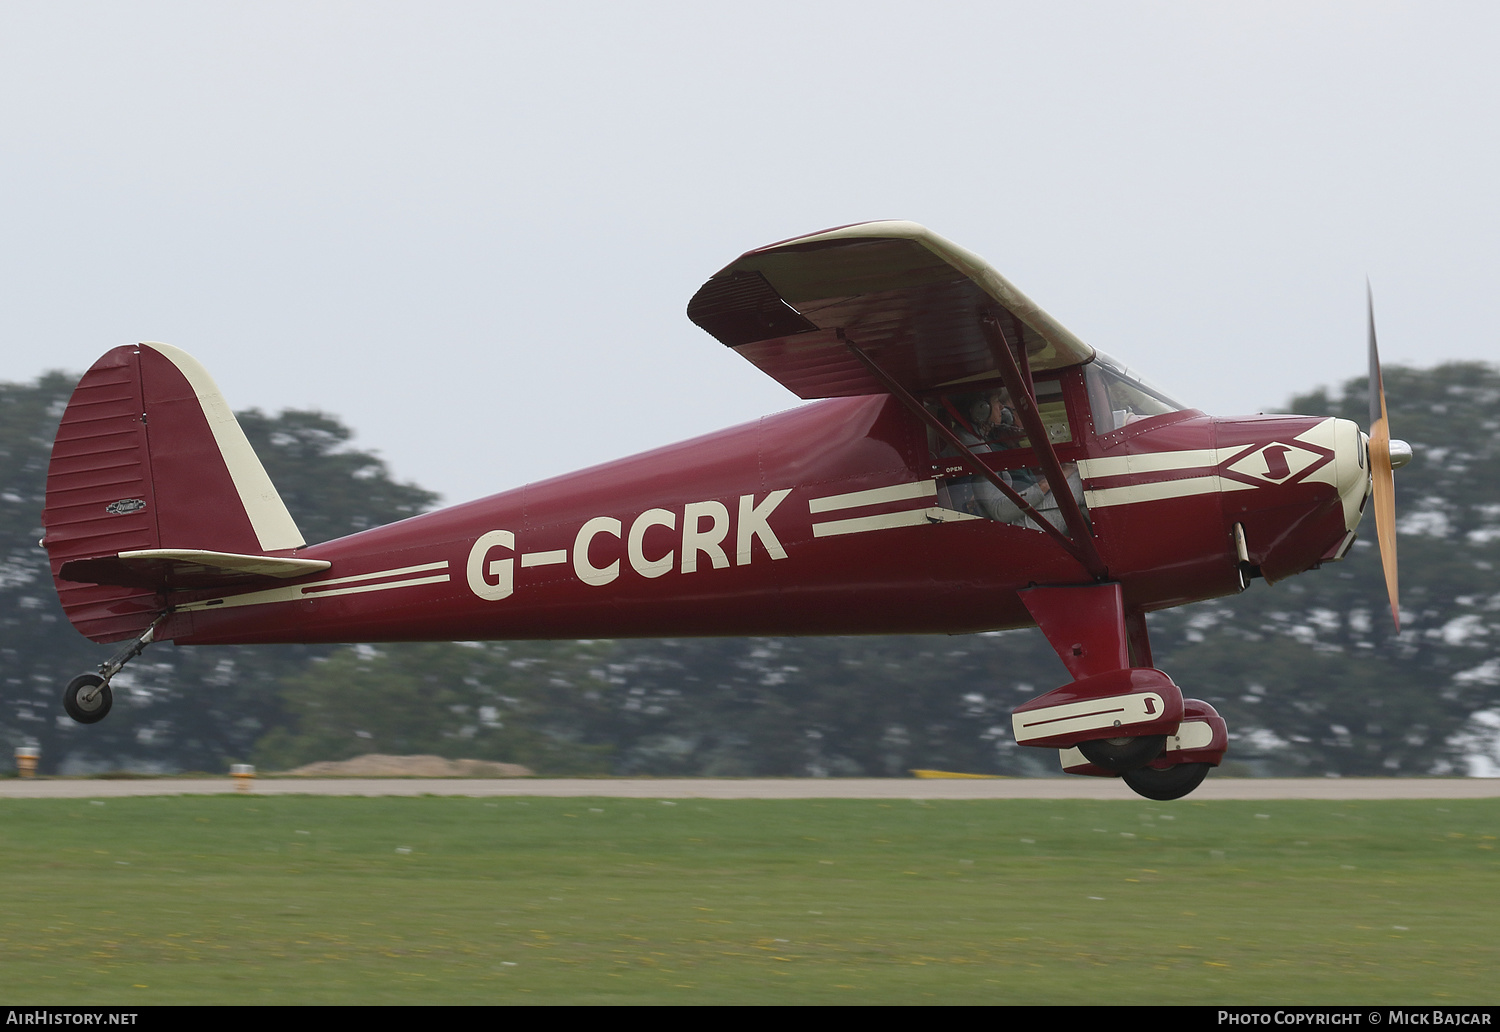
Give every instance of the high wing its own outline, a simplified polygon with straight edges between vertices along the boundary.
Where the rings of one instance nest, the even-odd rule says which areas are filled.
[[[843,343],[852,340],[896,383],[914,393],[966,381],[998,378],[1003,374],[980,324],[985,313],[997,318],[1012,344],[1023,343],[1031,371],[1060,368],[1092,360],[1094,350],[1063,327],[978,256],[913,222],[880,220],[797,237],[748,252],[712,277],[690,300],[688,318],[804,399],[887,393],[887,389]]]

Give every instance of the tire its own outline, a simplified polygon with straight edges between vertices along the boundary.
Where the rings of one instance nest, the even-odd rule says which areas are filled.
[[[1190,793],[1202,783],[1211,768],[1208,763],[1182,763],[1163,769],[1149,767],[1123,772],[1122,778],[1131,789],[1145,798],[1161,801],[1178,799]]]
[[[63,692],[63,706],[68,715],[78,723],[91,724],[101,721],[109,712],[112,706],[112,693],[108,684],[98,674],[83,674],[71,680]],[[93,693],[91,700],[83,698],[87,693]]]
[[[1099,739],[1080,742],[1077,747],[1089,762],[1104,769],[1117,772],[1131,771],[1144,767],[1162,754],[1166,743],[1166,735],[1151,735],[1147,736]]]

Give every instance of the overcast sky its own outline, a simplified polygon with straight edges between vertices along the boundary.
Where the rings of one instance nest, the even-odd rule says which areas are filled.
[[[341,417],[404,478],[460,501],[786,408],[797,399],[686,321],[685,302],[709,275],[751,246],[834,225],[877,218],[913,219],[981,254],[1066,326],[1202,409],[1225,415],[1279,407],[1294,393],[1364,372],[1364,277],[1372,278],[1386,363],[1495,360],[1500,274],[1497,6],[1423,3],[775,3],[260,3],[6,3],[0,11],[0,380],[27,381],[49,367],[80,371],[113,345],[163,339],[199,357],[235,408],[319,408]]]

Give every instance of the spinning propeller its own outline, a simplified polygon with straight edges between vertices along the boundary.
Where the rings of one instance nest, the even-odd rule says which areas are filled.
[[[1380,554],[1394,622],[1399,633],[1398,583],[1394,499],[1393,469],[1404,465],[1411,460],[1411,448],[1405,441],[1391,440],[1379,360],[1373,311],[1373,295],[1367,282],[1369,357],[1369,390],[1370,424],[1368,447],[1370,462],[1375,521]]]

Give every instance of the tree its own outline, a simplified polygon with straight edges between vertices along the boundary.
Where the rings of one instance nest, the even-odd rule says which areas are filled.
[[[572,774],[603,773],[607,768],[607,745],[583,741],[602,698],[597,656],[604,646],[585,642],[502,643],[467,642],[348,646],[325,658],[317,658],[283,681],[282,694],[289,722],[265,735],[256,746],[255,762],[267,769],[287,769],[320,760],[340,760],[373,752],[399,755],[424,754],[519,763],[545,773]]]
[[[51,372],[32,385],[0,384],[0,661],[0,739],[9,745],[40,744],[43,771],[104,769],[219,770],[234,759],[244,759],[264,731],[283,722],[278,683],[331,647],[152,647],[115,679],[116,710],[107,721],[84,729],[61,714],[60,689],[72,675],[95,667],[120,646],[95,646],[73,631],[56,600],[44,550],[39,545],[46,470],[52,439],[77,377]],[[393,482],[379,456],[349,448],[350,431],[329,415],[289,410],[273,417],[252,409],[238,418],[309,541],[334,537],[417,514],[432,505],[437,496],[420,488]]]
[[[0,384],[0,667],[0,739],[9,747],[25,744],[41,744],[43,770],[54,769],[57,759],[69,750],[75,724],[60,724],[59,691],[69,676],[98,664],[98,648],[74,632],[57,602],[44,550],[39,546],[46,471],[53,436],[77,377],[50,372],[31,385]]]
[[[616,773],[788,776],[900,776],[917,767],[1014,774],[1045,772],[1050,758],[1016,746],[1010,732],[1009,711],[1039,686],[1067,676],[1043,640],[1023,632],[987,635],[808,638],[686,639],[618,642],[607,666],[616,721],[610,729]]]

